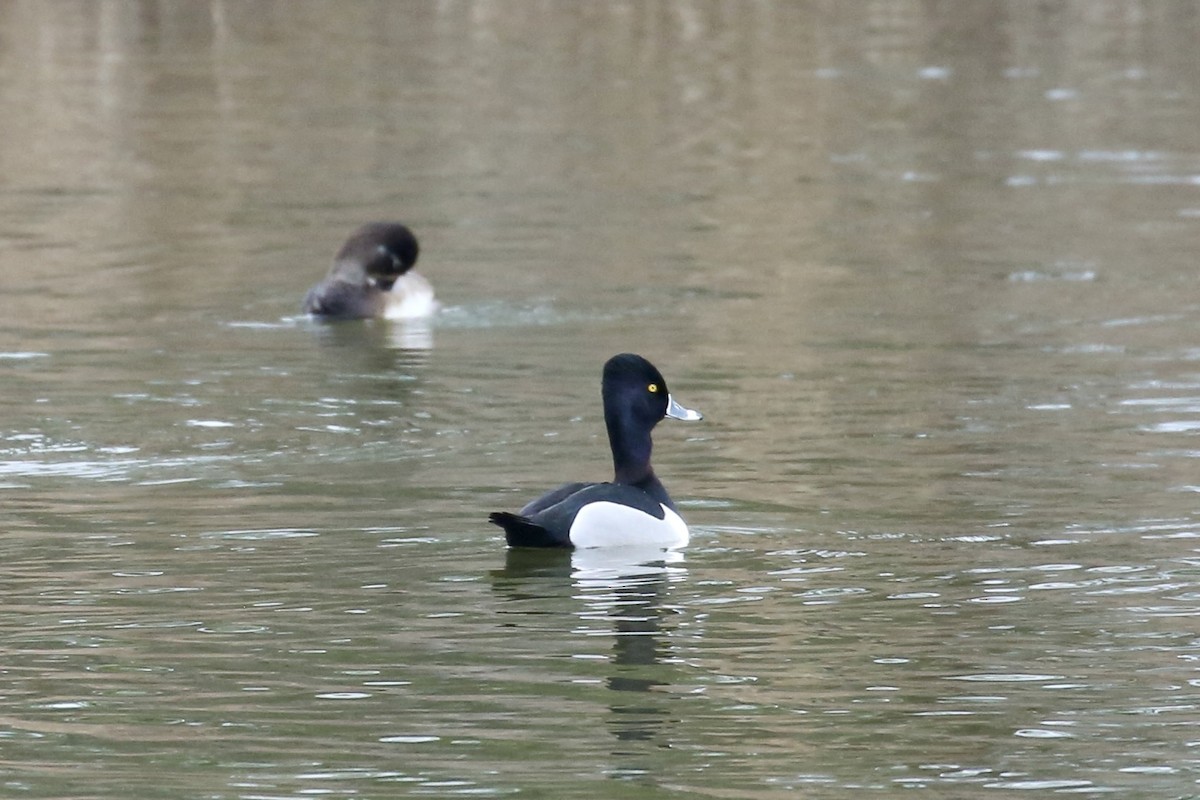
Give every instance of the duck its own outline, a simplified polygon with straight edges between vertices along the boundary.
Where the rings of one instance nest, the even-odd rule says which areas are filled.
[[[307,292],[302,305],[303,312],[324,320],[379,318],[398,320],[429,317],[437,310],[432,285],[413,268],[419,255],[419,245],[413,232],[403,223],[382,221],[364,224],[349,237],[338,252],[327,275]]]
[[[613,481],[598,483],[576,482],[560,486],[535,499],[516,512],[491,512],[488,521],[502,528],[509,548],[589,548],[611,546],[657,546],[670,551],[688,545],[690,531],[651,465],[652,429],[665,417],[689,422],[704,419],[700,412],[684,407],[674,400],[660,371],[643,356],[624,352],[609,359],[603,367],[601,391],[605,421],[614,467]]]

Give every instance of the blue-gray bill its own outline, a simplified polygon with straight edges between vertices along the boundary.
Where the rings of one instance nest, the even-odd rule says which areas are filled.
[[[677,403],[672,397],[668,396],[668,407],[664,416],[674,419],[685,421],[698,421],[703,419],[702,414],[698,411],[686,408]]]

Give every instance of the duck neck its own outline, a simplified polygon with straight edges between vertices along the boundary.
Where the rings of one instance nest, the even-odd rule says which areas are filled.
[[[652,441],[649,431],[642,430],[633,425],[625,424],[614,415],[606,415],[606,423],[614,464],[614,482],[639,486],[649,481],[656,481],[651,464]]]

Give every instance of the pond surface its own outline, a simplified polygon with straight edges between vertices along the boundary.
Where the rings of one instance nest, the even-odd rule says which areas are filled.
[[[434,796],[807,798],[1051,796],[1185,798],[1200,794],[1200,100],[1200,10],[1194,2],[758,3],[15,2],[0,4],[0,281],[0,535],[5,603],[0,611],[0,796],[19,798],[257,798]],[[515,507],[561,480],[609,477],[597,383],[603,360],[622,350],[646,354],[704,423],[660,425],[654,463],[693,529],[685,553],[508,553],[486,513]],[[363,220],[407,220],[444,308],[429,324],[313,324],[296,310],[345,236]]]

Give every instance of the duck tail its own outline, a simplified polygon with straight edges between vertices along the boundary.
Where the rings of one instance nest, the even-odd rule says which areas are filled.
[[[511,547],[534,548],[561,547],[571,547],[569,541],[563,541],[555,537],[550,531],[526,517],[508,512],[491,512],[488,521],[504,529],[507,544]]]

